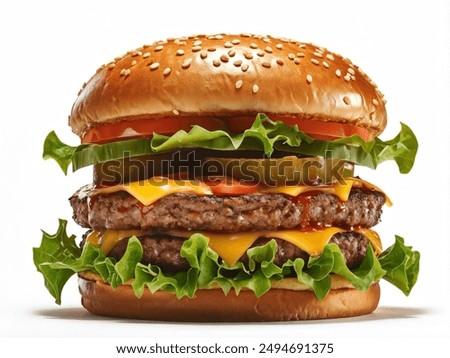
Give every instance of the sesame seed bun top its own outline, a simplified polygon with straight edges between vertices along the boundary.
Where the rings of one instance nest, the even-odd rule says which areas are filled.
[[[211,116],[216,117],[256,115],[256,113],[275,114],[284,116],[351,124],[368,129],[374,138],[385,129],[387,119],[383,96],[368,76],[348,60],[321,47],[287,39],[244,34],[238,35],[209,35],[201,35],[156,42],[128,52],[99,68],[94,76],[83,86],[72,108],[69,123],[75,133],[81,137],[90,129],[104,124],[141,119],[152,119],[185,116]]]

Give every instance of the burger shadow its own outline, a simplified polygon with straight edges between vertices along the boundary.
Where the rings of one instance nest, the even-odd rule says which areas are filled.
[[[50,319],[72,320],[77,321],[90,321],[97,320],[95,321],[110,320],[114,320],[113,318],[103,317],[94,315],[90,313],[84,309],[80,307],[66,308],[59,307],[54,309],[46,309],[36,310],[32,311],[32,314],[43,318]]]
[[[405,307],[383,306],[378,308],[375,312],[367,315],[345,318],[339,318],[323,320],[297,321],[269,322],[181,322],[167,321],[163,322],[159,321],[150,321],[130,319],[123,319],[93,315],[81,307],[48,309],[42,310],[34,310],[33,314],[49,319],[54,319],[80,321],[103,321],[121,323],[131,322],[135,324],[150,324],[154,323],[172,325],[204,325],[202,326],[213,325],[217,326],[224,325],[265,325],[310,324],[343,323],[364,322],[390,320],[394,319],[410,319],[417,318],[431,314],[433,310],[417,307]]]

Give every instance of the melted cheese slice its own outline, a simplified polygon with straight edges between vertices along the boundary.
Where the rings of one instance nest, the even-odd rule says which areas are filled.
[[[367,181],[357,178],[351,177],[353,178],[347,178],[344,183],[337,183],[333,185],[325,186],[306,186],[302,185],[294,186],[282,186],[266,188],[259,191],[262,193],[279,193],[284,194],[295,197],[301,194],[313,191],[318,191],[322,193],[327,193],[336,195],[341,201],[347,201],[352,187],[361,187],[372,190],[375,190],[382,193],[385,197],[387,206],[392,206],[392,202],[388,196],[378,187]]]
[[[215,252],[229,265],[235,264],[239,259],[259,237],[264,237],[281,239],[287,241],[303,250],[313,257],[319,256],[323,251],[324,247],[329,241],[334,234],[341,232],[345,232],[346,230],[334,227],[330,227],[323,230],[311,231],[286,230],[274,231],[263,231],[233,234],[221,234],[206,232],[202,234],[210,239],[209,246]],[[376,254],[379,255],[382,251],[381,241],[378,235],[375,231],[368,229],[357,230],[364,235],[372,245]]]
[[[201,234],[209,238],[209,247],[214,251],[230,266],[236,263],[239,259],[251,246],[259,237],[276,238],[281,239],[289,242],[303,250],[313,257],[319,256],[322,252],[324,247],[334,234],[347,231],[333,226],[322,230],[308,231],[291,230],[265,231],[245,232],[232,234],[224,233],[200,232]],[[131,230],[118,231],[110,230],[105,230],[101,231],[94,231],[88,235],[86,241],[97,247],[101,247],[106,255],[121,239],[133,236],[141,236],[146,234],[146,232]],[[380,254],[382,250],[381,240],[376,232],[370,229],[360,229],[356,231],[364,235],[372,245],[376,254]],[[187,238],[193,234],[185,231],[168,232],[178,236]]]
[[[322,252],[324,247],[334,234],[345,230],[333,227],[322,230],[305,232],[293,230],[269,231],[259,231],[234,234],[220,234],[207,232],[202,234],[210,239],[209,246],[215,252],[229,265],[235,264],[239,259],[250,247],[258,238],[262,237],[282,239],[291,243],[306,252],[311,256],[319,256]]]
[[[312,191],[318,191],[324,193],[329,193],[338,196],[341,201],[347,201],[352,187],[353,183],[352,179],[347,179],[344,184],[339,183],[329,186],[307,186],[303,185],[287,186],[281,186],[265,188],[259,191],[262,193],[279,193],[284,194],[295,197],[301,194]]]
[[[107,194],[121,191],[125,191],[134,197],[144,205],[147,206],[166,196],[176,193],[191,193],[199,195],[213,195],[211,188],[203,182],[195,180],[175,180],[162,177],[154,177],[150,179],[96,189],[92,190],[92,195],[103,194]],[[276,193],[296,197],[301,194],[313,191],[332,194],[336,195],[341,201],[347,201],[352,187],[364,187],[364,188],[378,191],[384,194],[386,198],[386,205],[391,207],[392,203],[388,196],[379,188],[368,182],[358,178],[347,178],[345,182],[327,186],[310,186],[300,185],[288,186],[266,187],[259,190],[259,193]]]
[[[209,186],[200,181],[190,180],[174,180],[162,177],[154,177],[150,179],[112,186],[93,190],[92,195],[113,193],[120,191],[126,191],[144,205],[147,206],[166,196],[176,193],[191,193],[199,195],[212,195],[213,193]]]
[[[131,230],[104,230],[100,231],[94,230],[86,236],[86,242],[87,242],[97,247],[101,247],[105,254],[108,254],[111,250],[120,240],[134,236],[142,236],[147,233],[143,231]]]

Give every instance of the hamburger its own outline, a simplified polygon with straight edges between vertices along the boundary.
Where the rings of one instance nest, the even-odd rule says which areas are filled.
[[[43,275],[47,289],[60,305],[62,289],[71,276],[77,275],[83,306],[93,314],[140,319],[184,321],[278,321],[346,317],[367,314],[375,310],[379,302],[381,278],[386,280],[408,295],[417,280],[420,256],[397,235],[391,246],[384,250],[379,235],[372,229],[380,220],[383,206],[392,204],[389,198],[380,188],[355,175],[358,165],[374,169],[383,161],[394,160],[401,173],[408,173],[413,165],[418,146],[414,133],[405,123],[396,137],[386,142],[378,138],[387,124],[385,100],[373,81],[351,61],[322,47],[289,39],[268,36],[219,34],[193,36],[160,41],[132,50],[100,67],[80,91],[69,116],[69,124],[82,143],[77,146],[66,145],[52,131],[45,140],[43,157],[55,159],[65,173],[92,165],[93,181],[70,196],[74,221],[87,231],[78,242],[66,232],[67,220],[60,219],[56,234],[43,233],[42,242],[33,252],[35,267]]]

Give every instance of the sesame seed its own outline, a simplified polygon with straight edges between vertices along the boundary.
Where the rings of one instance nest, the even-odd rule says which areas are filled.
[[[176,53],[178,56],[183,56],[185,52],[183,51],[185,50],[179,49],[178,49]]]
[[[299,58],[295,58],[294,61],[294,63],[298,65],[299,63],[300,65],[300,59]]]
[[[295,59],[295,55],[291,53],[289,55],[288,53],[288,57],[290,60],[294,60]]]
[[[283,49],[283,44],[280,43],[276,45],[276,48],[280,50]]]
[[[254,84],[252,88],[252,91],[255,95],[259,90],[259,86],[256,84]]]
[[[264,51],[260,50],[259,51],[258,49],[257,54],[259,57],[263,57],[265,55]]]
[[[348,68],[347,71],[349,73],[352,75],[355,75],[355,70],[352,68]]]
[[[281,66],[282,64],[283,66],[284,62],[282,59],[278,59],[277,58],[276,63]]]
[[[249,52],[244,52],[244,57],[247,59],[253,59],[253,54]]]
[[[175,109],[171,112],[173,112],[173,114],[178,116],[180,114],[178,110],[176,109]]]
[[[301,44],[300,43],[299,48],[301,48],[305,49],[306,48],[306,44]]]
[[[352,102],[351,101],[349,97],[348,96],[344,96],[343,99],[344,103],[348,105]]]
[[[156,47],[155,46],[155,51],[160,51],[164,48],[162,47],[164,46],[160,45]]]
[[[329,64],[325,61],[322,62],[323,67],[327,68],[328,69],[329,68]]]
[[[150,56],[150,52],[147,52],[143,54],[143,58],[148,58]]]
[[[213,64],[215,67],[219,67],[221,63],[219,60],[215,59],[214,61],[213,59]]]
[[[226,63],[230,60],[229,59],[227,55],[222,55],[220,58],[221,61],[225,63]]]
[[[387,102],[387,101],[384,97],[382,100],[383,104],[386,104]]]
[[[192,48],[192,52],[196,52],[201,50],[203,48],[200,46],[193,46]]]
[[[237,82],[236,80],[235,87],[236,89],[240,89],[243,85],[243,81],[242,80],[238,80]]]
[[[313,53],[314,56],[319,57],[321,57],[319,58],[323,57],[322,53],[316,51],[316,52]]]
[[[227,48],[231,48],[233,45],[231,42],[227,41],[226,43],[225,41],[224,47]]]
[[[334,61],[334,56],[331,54],[327,54],[326,57],[328,60],[333,61]]]
[[[351,79],[354,81],[356,81],[356,77],[353,75],[352,74]]]
[[[343,58],[342,60],[346,63],[350,65],[351,64],[351,60],[347,58]]]
[[[250,46],[250,48],[255,49],[259,48],[258,47],[256,43],[252,43],[248,46]]]
[[[217,48],[211,47],[207,49],[209,52],[213,52],[217,50],[215,49]]]
[[[347,73],[344,77],[344,80],[348,82],[352,79],[350,77]]]
[[[131,73],[131,69],[127,68],[129,69],[124,69],[124,76],[129,76]]]
[[[142,56],[142,52],[141,51],[137,51],[133,53],[132,56],[132,57],[141,56]]]
[[[242,62],[242,60],[237,60],[233,62],[233,65],[237,67],[241,66]]]
[[[251,37],[251,34],[247,33],[242,33],[241,36],[244,37]]]
[[[117,65],[115,63],[112,63],[108,65],[109,70],[110,69],[112,69]]]
[[[126,72],[126,69],[122,69],[120,73],[121,76],[124,76]]]
[[[298,52],[297,55],[297,57],[305,57],[304,53],[302,52]]]
[[[184,69],[186,69],[190,67],[192,60],[193,59],[188,59],[184,61],[181,66]]]
[[[240,40],[238,39],[234,39],[230,42],[234,45],[240,44]]]
[[[203,59],[207,58],[207,52],[203,50],[203,51],[200,52],[200,57]]]
[[[312,83],[313,79],[313,77],[309,74],[306,75],[306,80],[308,83]]]
[[[265,38],[262,40],[266,43],[270,43],[270,39],[269,38]]]
[[[134,59],[131,63],[131,66],[135,66],[137,63],[136,59],[135,61]]]
[[[375,106],[378,106],[379,104],[379,102],[375,99],[373,99],[372,102]]]
[[[341,77],[342,74],[340,70],[338,68],[335,73],[337,77]]]
[[[241,66],[241,70],[244,72],[246,72],[248,70],[249,66],[248,64],[244,64]]]
[[[151,70],[155,70],[159,68],[160,64],[157,62],[155,62],[151,64],[150,67]]]
[[[229,49],[228,54],[230,57],[234,57],[236,53],[236,51],[234,50],[230,50]]]
[[[200,40],[196,40],[193,44],[193,46],[201,46],[202,45],[202,41]]]
[[[217,40],[222,40],[223,38],[223,36],[219,34],[220,35],[216,35],[214,38]]]
[[[271,47],[269,46],[267,46],[266,45],[265,50],[267,53],[272,53],[273,51]]]
[[[313,58],[312,57],[311,62],[315,65],[319,65],[319,61],[317,59]]]
[[[269,61],[263,61],[262,64],[263,67],[270,68],[271,66],[271,62]]]
[[[163,72],[164,76],[166,76],[170,74],[171,73],[171,69],[170,67],[166,67]]]

